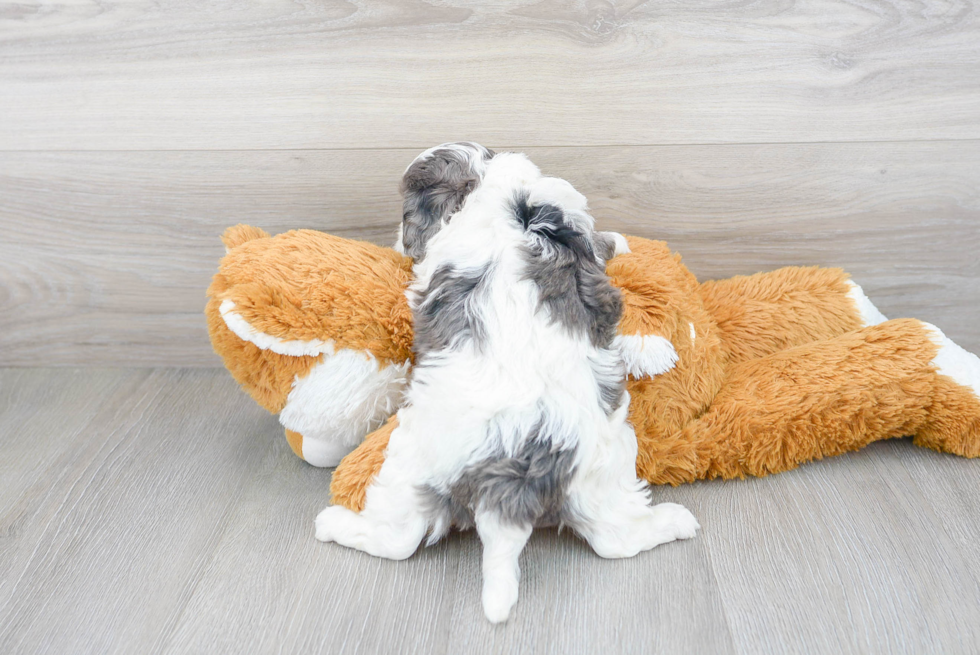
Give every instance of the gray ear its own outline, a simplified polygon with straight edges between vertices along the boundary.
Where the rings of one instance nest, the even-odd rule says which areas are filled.
[[[401,192],[403,196],[403,218],[401,244],[405,254],[420,261],[424,256],[426,244],[461,207],[465,199],[479,184],[485,171],[486,161],[493,157],[493,152],[475,143],[463,142],[442,145],[425,152],[416,159],[405,172],[401,184]]]

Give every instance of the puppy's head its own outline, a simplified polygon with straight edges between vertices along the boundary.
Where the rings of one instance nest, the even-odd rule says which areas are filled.
[[[403,217],[395,249],[419,261],[424,257],[427,241],[442,228],[462,206],[466,198],[480,183],[486,171],[487,162],[494,156],[493,151],[473,142],[446,143],[429,149],[417,157],[404,173],[401,184],[401,192],[403,196]]]

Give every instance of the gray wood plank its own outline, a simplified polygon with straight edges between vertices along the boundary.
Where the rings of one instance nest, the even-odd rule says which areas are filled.
[[[929,450],[915,449],[914,456],[910,456],[898,443],[880,447],[880,451],[892,461],[899,461],[924,497],[928,499],[932,512],[939,517],[942,531],[951,538],[963,554],[965,563],[975,578],[980,579],[980,521],[976,521],[980,514],[980,465],[976,461],[947,456]]]
[[[116,373],[120,383],[73,442],[74,448],[51,461],[51,475],[43,475],[3,512],[0,533],[4,535],[3,594],[0,601],[0,652],[151,652],[161,646],[189,598],[240,491],[279,433],[275,421],[240,393],[221,370]],[[64,374],[54,369],[47,374],[53,380]],[[18,437],[1,429],[4,441]],[[64,436],[55,432],[47,437],[56,440]],[[0,459],[10,457],[4,447]]]
[[[691,491],[702,496],[703,537],[713,565],[733,637],[741,653],[778,652],[893,653],[970,653],[980,641],[980,585],[964,552],[943,530],[943,522],[904,469],[904,460],[922,460],[922,453],[907,441],[894,446],[877,444],[861,452],[810,464],[795,471],[756,480],[699,484]],[[974,479],[977,462],[963,462]],[[976,514],[959,518],[964,522],[976,523]]]
[[[401,214],[396,182],[415,151],[386,149],[377,151],[4,153],[0,163],[0,343],[0,365],[219,365],[210,350],[203,319],[204,291],[223,251],[218,238],[225,226],[244,221],[276,232],[304,226],[389,244]],[[927,143],[681,146],[621,148],[536,148],[526,150],[545,172],[567,178],[588,196],[600,227],[669,241],[702,280],[795,264],[836,265],[849,269],[887,316],[915,316],[936,323],[964,347],[980,352],[980,263],[974,255],[980,250],[980,141]]]
[[[13,529],[28,517],[11,518],[10,513],[14,502],[31,486],[46,487],[64,471],[66,454],[70,461],[80,446],[80,434],[109,399],[117,396],[119,388],[133,384],[146,374],[135,371],[122,374],[118,371],[67,369],[52,371],[40,369],[0,369],[0,416],[2,420],[2,440],[3,456],[0,461],[0,515],[5,517],[5,524]],[[3,546],[9,541],[0,541],[0,571],[9,558],[3,556]]]
[[[421,147],[463,137],[509,146],[849,141],[980,138],[980,20],[969,4],[923,6],[890,0],[865,5],[847,2],[677,3],[546,1],[532,3],[413,2],[207,3],[130,0],[107,7],[93,3],[5,4],[0,17],[0,149],[185,149]]]
[[[329,502],[330,471],[311,467],[296,458],[281,439],[262,470],[252,478],[248,490],[231,513],[223,539],[218,544],[164,651],[170,653],[203,652],[215,653],[268,652],[379,653],[383,652],[426,653],[444,652],[450,606],[459,600],[450,591],[459,567],[459,538],[423,551],[405,562],[392,562],[330,544],[321,544],[313,538],[313,518]]]

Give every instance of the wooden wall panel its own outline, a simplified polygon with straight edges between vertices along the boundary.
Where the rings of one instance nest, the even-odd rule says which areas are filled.
[[[152,365],[211,366],[220,363],[210,351],[203,319],[204,292],[223,250],[218,238],[224,227],[242,221],[274,232],[305,226],[388,244],[401,214],[396,182],[416,151],[387,149],[372,151],[98,152],[0,153],[0,365]],[[849,269],[887,316],[916,316],[936,323],[964,346],[980,352],[980,142],[546,148],[526,149],[545,172],[567,178],[588,196],[600,227],[669,241],[702,280],[794,264],[839,265]]]
[[[0,150],[163,149],[422,148],[438,142],[466,138],[513,147],[579,145],[917,140],[980,138],[980,15],[970,3],[850,2],[608,2],[549,0],[526,3],[435,2],[390,0],[302,2],[271,0],[261,2],[125,0],[111,3],[25,1],[0,5]]]

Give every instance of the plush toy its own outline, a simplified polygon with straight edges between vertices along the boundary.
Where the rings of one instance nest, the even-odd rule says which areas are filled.
[[[912,435],[917,445],[966,457],[980,457],[980,359],[951,342],[934,326],[912,319],[886,320],[841,269],[792,268],[700,284],[664,243],[628,236],[628,251],[609,260],[606,273],[622,293],[624,310],[617,341],[627,367],[630,416],[638,441],[637,474],[653,484],[678,484],[699,479],[761,476],[791,469],[804,462],[857,449],[878,440]],[[411,276],[411,260],[390,249],[303,229],[272,237],[257,228],[238,225],[222,236],[228,251],[210,288],[206,313],[213,346],[237,381],[264,408],[278,414],[294,453],[316,466],[337,466],[331,485],[334,503],[360,511],[366,487],[380,468],[412,361],[412,319],[404,293]]]

